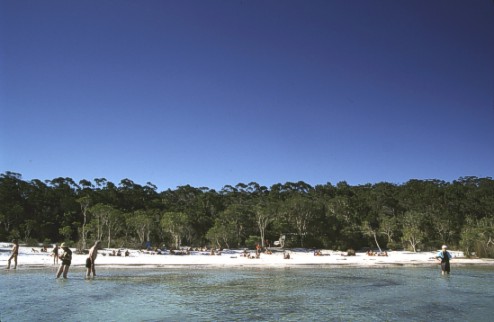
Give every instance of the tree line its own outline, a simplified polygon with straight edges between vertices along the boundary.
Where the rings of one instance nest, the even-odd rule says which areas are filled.
[[[127,178],[115,184],[103,178],[76,182],[70,178],[56,178],[52,180],[23,180],[19,173],[7,172],[0,175],[0,240],[19,239],[27,244],[66,242],[80,249],[85,249],[95,240],[102,240],[105,247],[143,247],[149,242],[156,247],[204,246],[222,248],[252,247],[259,242],[265,247],[284,236],[284,246],[340,250],[369,248],[382,249],[435,250],[443,243],[462,250],[468,255],[494,258],[494,182],[492,178],[462,177],[452,182],[437,180],[410,180],[404,184],[381,183],[352,186],[343,181],[334,185],[330,183],[312,186],[302,181],[262,186],[255,182],[227,185],[218,191],[204,187],[181,186],[160,192],[152,183],[140,185]]]

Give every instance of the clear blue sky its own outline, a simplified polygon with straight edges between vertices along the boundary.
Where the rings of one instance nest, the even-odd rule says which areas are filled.
[[[437,179],[451,181],[463,176],[494,177],[494,5],[492,0],[462,1],[370,1],[344,0],[302,1],[163,1],[12,1],[0,0],[0,172],[11,171],[21,173],[24,180],[70,177],[74,180],[104,178],[117,184],[125,177],[143,185],[150,181],[162,190],[183,185],[220,189],[224,186],[254,181],[266,186],[289,181],[304,181],[312,185],[345,181],[353,185],[385,181],[400,184],[412,179]]]

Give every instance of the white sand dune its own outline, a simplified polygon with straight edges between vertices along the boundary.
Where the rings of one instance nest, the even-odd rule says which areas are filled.
[[[390,251],[387,256],[369,256],[364,253],[358,253],[354,256],[345,256],[346,252],[341,252],[326,250],[322,251],[323,256],[314,256],[313,252],[301,250],[287,250],[290,254],[291,259],[284,259],[282,251],[276,252],[270,255],[262,253],[259,259],[242,257],[242,250],[233,250],[225,251],[220,255],[210,255],[206,252],[193,252],[189,255],[159,255],[153,252],[146,252],[135,250],[129,250],[129,256],[109,256],[112,250],[108,249],[99,250],[96,262],[98,266],[152,267],[185,266],[248,267],[283,267],[311,265],[363,267],[382,267],[398,265],[415,266],[426,266],[437,265],[435,258],[436,252],[422,252]],[[43,266],[53,266],[53,259],[50,248],[47,252],[42,252],[40,247],[21,247],[18,258],[18,269],[33,268]],[[473,259],[463,257],[463,252],[450,250],[454,257],[451,265],[485,265],[494,266],[494,259]],[[7,243],[0,243],[0,265],[6,267],[8,258],[10,254],[11,244]],[[87,255],[81,254],[75,254],[75,248],[71,266],[84,266]]]

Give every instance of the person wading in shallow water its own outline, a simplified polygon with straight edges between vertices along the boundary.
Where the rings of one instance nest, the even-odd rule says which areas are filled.
[[[10,269],[12,258],[14,261],[14,265],[13,269],[16,269],[17,265],[17,259],[19,250],[19,246],[18,241],[17,239],[12,240],[12,241],[14,245],[12,248],[11,253],[11,255],[8,260],[8,264],[7,269]]]
[[[60,257],[62,263],[59,268],[56,277],[59,278],[62,274],[63,272],[63,278],[66,279],[67,277],[68,271],[70,267],[71,263],[72,256],[72,252],[68,246],[64,243],[62,243],[60,247],[63,251],[63,253]]]
[[[449,274],[450,274],[450,260],[452,259],[452,255],[447,251],[447,246],[443,244],[441,252],[440,250],[435,258],[439,260],[441,265],[442,275]]]
[[[57,244],[55,244],[52,251],[52,255],[54,259],[53,263],[54,265],[58,264],[59,258],[59,253],[58,255],[59,248]]]
[[[89,250],[89,254],[87,259],[86,260],[86,269],[87,267],[86,277],[89,278],[92,272],[94,278],[96,276],[95,271],[95,263],[94,263],[97,256],[97,251],[100,246],[101,241],[96,241],[93,247]]]

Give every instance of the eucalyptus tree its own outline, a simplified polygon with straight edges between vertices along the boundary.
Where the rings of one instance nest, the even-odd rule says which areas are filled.
[[[91,229],[94,234],[93,238],[96,240],[102,240],[104,233],[104,227],[106,223],[107,219],[110,214],[114,209],[112,206],[104,204],[99,203],[90,207],[88,210],[92,214],[92,218],[90,222],[92,229]]]
[[[368,221],[364,221],[361,226],[362,227],[362,231],[365,236],[368,236],[373,238],[376,245],[379,250],[379,252],[382,252],[381,248],[379,244],[377,236],[379,233],[379,228],[377,227],[373,227]]]
[[[454,223],[453,219],[447,214],[437,214],[431,218],[432,229],[433,233],[437,236],[438,243],[443,244],[451,244],[453,241],[457,227]]]
[[[217,213],[223,210],[219,195],[213,190],[206,188],[195,188],[188,185],[180,186],[174,191],[167,191],[160,194],[163,204],[164,211],[179,212],[185,213],[188,221],[188,227],[187,234],[192,243],[204,243],[207,231],[213,226]]]
[[[270,192],[266,186],[262,186],[256,182],[250,182],[247,184],[243,183],[239,183],[233,187],[229,185],[223,187],[223,188],[220,192],[221,195],[227,196],[229,200],[228,203],[241,204],[248,203],[253,200],[259,197],[265,196]]]
[[[217,218],[219,213],[225,209],[225,207],[219,194],[215,190],[206,188],[200,188],[201,192],[197,197],[194,209],[191,209],[186,212],[187,213],[190,227],[189,231],[193,236],[193,240],[198,243],[204,242],[204,237],[209,228],[213,225],[215,218]]]
[[[285,202],[284,206],[288,221],[295,229],[299,238],[301,247],[304,247],[304,241],[309,231],[314,229],[311,225],[315,219],[322,211],[322,205],[306,196],[301,194],[294,194]]]
[[[59,228],[59,234],[64,237],[64,241],[69,242],[71,242],[71,238],[73,234],[73,228],[69,225],[64,226]]]
[[[141,209],[155,209],[160,207],[161,203],[157,191],[157,187],[149,181],[143,186],[139,184],[135,183],[129,179],[124,179],[120,181],[118,190],[119,208],[124,211],[133,211]]]
[[[136,234],[142,247],[146,242],[151,240],[151,234],[155,225],[156,227],[156,212],[152,210],[137,210],[132,213],[128,213],[126,217],[126,223],[128,228],[133,230]]]
[[[26,219],[20,226],[22,229],[24,233],[24,238],[26,241],[30,239],[31,238],[31,234],[35,229],[38,225],[37,221],[32,219]]]
[[[91,195],[93,204],[101,203],[113,206],[123,210],[120,204],[120,193],[117,186],[113,183],[105,178],[96,178],[95,180],[96,186]]]
[[[426,215],[425,213],[412,210],[405,212],[402,219],[403,229],[403,241],[410,244],[411,249],[412,248],[413,252],[417,252],[417,246],[423,241],[426,236],[424,228],[424,223]]]
[[[315,185],[313,194],[320,200],[323,201],[327,201],[335,197],[336,195],[336,187],[334,186],[329,182],[323,185]]]
[[[463,229],[461,235],[461,245],[464,251],[467,256],[475,255],[481,257],[494,257],[494,216],[488,216],[480,219],[469,217],[466,220],[466,224]]]
[[[87,233],[86,226],[88,221],[89,209],[89,208],[91,204],[91,199],[89,196],[85,196],[78,199],[77,198],[77,202],[80,204],[81,210],[81,212],[83,217],[81,229],[81,245],[82,249],[86,249],[87,247]]]
[[[377,229],[377,235],[386,236],[386,241],[387,247],[397,247],[395,238],[399,238],[401,231],[397,217],[401,210],[397,196],[398,192],[398,187],[393,184],[382,182],[374,185],[369,195],[369,203],[370,215],[367,219],[369,224],[373,227]]]
[[[261,242],[262,247],[266,246],[265,245],[266,235],[266,231],[269,225],[277,219],[279,219],[282,213],[283,213],[282,202],[277,200],[273,200],[265,198],[260,198],[254,206],[253,213],[254,211],[254,219],[259,231]]]
[[[209,229],[205,236],[212,244],[221,249],[224,245],[228,248],[230,248],[230,243],[235,237],[232,231],[228,225],[232,224],[216,223],[215,222],[214,226]]]
[[[228,248],[233,245],[240,247],[243,241],[247,236],[254,224],[252,220],[254,216],[253,206],[249,204],[230,204],[224,211],[220,212],[216,218],[214,226],[210,229],[217,233],[222,231],[222,239],[225,244],[228,244]]]
[[[182,238],[187,234],[189,228],[190,228],[189,224],[188,217],[185,213],[181,212],[164,212],[161,219],[160,223],[163,230],[169,233],[174,241],[176,249],[180,248]]]
[[[79,181],[79,187],[81,187],[81,191],[86,193],[91,192],[94,188],[94,186],[92,182],[88,180],[84,179],[83,179]]]
[[[330,230],[328,233],[334,248],[343,249],[354,248],[358,246],[358,243],[361,239],[361,229],[359,221],[357,217],[357,211],[355,210],[353,198],[354,198],[353,193],[347,192],[341,193],[339,191],[335,197],[326,202],[325,207],[327,220],[330,224],[329,225]]]
[[[36,227],[29,236],[28,238],[31,238],[43,241],[53,239],[58,237],[58,226],[53,217],[53,199],[49,197],[52,195],[46,184],[39,180],[35,179],[27,183],[24,194],[25,198],[25,213],[23,229],[31,227]],[[31,225],[25,225],[27,221],[31,221]]]
[[[394,214],[383,211],[379,214],[378,219],[379,233],[387,237],[387,243],[388,247],[393,246],[395,241],[394,237],[398,235],[400,231],[399,223],[397,218]]]
[[[122,228],[125,221],[123,217],[123,213],[119,210],[112,207],[106,214],[107,215],[103,218],[104,220],[104,225],[106,226],[108,245],[107,247],[110,248],[111,246],[112,238],[120,232]]]
[[[134,211],[140,209],[145,209],[146,207],[147,196],[146,194],[150,190],[144,190],[142,186],[133,182],[132,180],[128,179],[124,179],[120,181],[118,190],[119,202],[119,208],[124,211],[129,212]]]
[[[68,226],[73,226],[78,220],[77,215],[79,212],[79,206],[76,201],[77,197],[77,192],[80,187],[75,183],[73,179],[58,177],[47,182],[50,188],[51,197],[53,201],[53,216],[55,217],[55,221],[59,223],[61,227]]]

